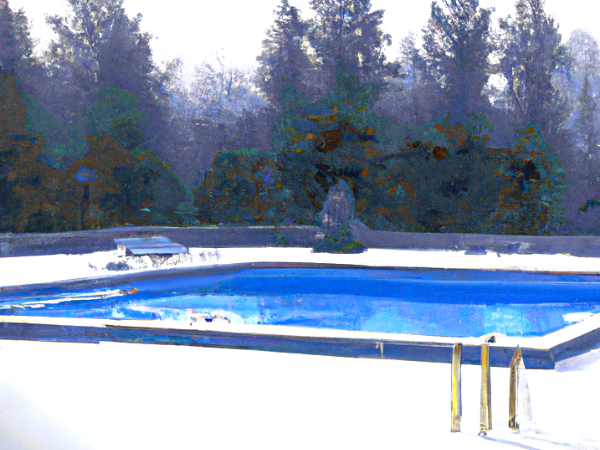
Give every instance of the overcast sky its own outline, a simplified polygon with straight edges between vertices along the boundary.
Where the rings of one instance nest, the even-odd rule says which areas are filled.
[[[124,5],[129,15],[143,14],[142,28],[154,34],[153,47],[155,61],[159,63],[180,56],[185,61],[187,70],[220,52],[224,54],[228,63],[240,67],[253,66],[266,31],[273,23],[273,11],[281,0],[125,0]],[[393,36],[393,45],[388,52],[388,57],[394,58],[397,54],[399,40],[410,31],[419,34],[428,19],[431,1],[427,0],[372,0],[373,9],[385,9],[383,29]],[[546,11],[557,18],[565,42],[574,29],[583,27],[599,39],[600,0],[546,0]],[[40,40],[40,45],[44,47],[53,35],[45,23],[45,14],[63,14],[67,5],[67,0],[8,0],[13,9],[24,9],[29,19],[33,21],[32,34]],[[480,0],[481,7],[496,7],[495,19],[514,13],[514,0]],[[290,0],[291,4],[300,8],[305,18],[310,16],[309,0]]]

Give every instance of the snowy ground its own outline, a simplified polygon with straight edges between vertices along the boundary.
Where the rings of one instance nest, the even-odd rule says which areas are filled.
[[[0,258],[0,287],[95,277],[103,277],[125,273],[106,270],[108,263],[126,262],[136,269],[127,273],[178,267],[198,267],[219,264],[223,265],[248,262],[306,262],[381,267],[395,267],[476,269],[595,273],[600,272],[600,258],[589,258],[566,255],[503,255],[491,252],[484,255],[469,255],[459,251],[433,251],[372,249],[362,254],[353,255],[315,254],[308,248],[230,248],[212,249],[192,248],[189,255],[174,258],[158,267],[157,262],[149,257],[133,258],[125,257],[123,252],[115,251],[78,255],[58,255]]]
[[[600,401],[600,353],[593,353],[564,362],[557,371],[528,371],[535,427],[515,435],[507,428],[509,369],[492,369],[493,429],[486,438],[478,438],[480,367],[463,365],[463,433],[450,434],[450,365],[396,361],[339,358],[220,349],[108,343],[98,345],[0,341],[0,448],[4,450],[39,449],[79,450],[96,449],[274,449],[467,449],[480,450],[501,448],[548,449],[600,449],[600,429],[597,424]]]
[[[600,428],[596,425],[600,409],[600,350],[562,362],[555,371],[527,371],[535,425],[515,435],[507,428],[509,369],[492,368],[493,429],[487,438],[478,437],[480,373],[479,366],[463,366],[463,433],[450,434],[450,365],[401,361],[339,358],[210,348],[104,343],[98,345],[8,341],[0,341],[0,450],[43,449],[277,449],[492,449],[496,448],[553,449],[600,449]],[[192,249],[192,257],[179,262],[181,267],[259,261],[316,262],[378,266],[513,269],[596,273],[599,260],[561,255],[466,255],[462,252],[371,250],[363,255],[316,255],[308,249]],[[103,269],[109,263],[126,259],[116,251],[88,255],[0,258],[0,286],[7,286],[118,274]],[[135,261],[139,270],[154,270],[151,260]]]

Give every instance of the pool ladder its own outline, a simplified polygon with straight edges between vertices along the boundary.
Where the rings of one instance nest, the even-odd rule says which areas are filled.
[[[462,357],[462,344],[456,343],[453,348],[452,359],[452,376],[451,380],[452,392],[452,403],[451,432],[460,432],[461,427],[462,409],[461,371]]]
[[[487,342],[481,346],[481,385],[480,418],[480,429],[479,436],[486,436],[488,432],[492,429],[492,418],[491,395],[491,376],[489,350],[489,344]]]
[[[531,406],[528,387],[525,375],[525,368],[521,351],[518,347],[510,364],[509,411],[509,419],[508,424],[511,429],[515,431],[519,429],[518,417],[531,421]],[[487,342],[481,345],[481,384],[480,407],[480,436],[485,436],[492,428],[492,418],[490,352],[489,343]],[[451,432],[461,432],[462,404],[461,373],[462,359],[462,343],[457,343],[453,345],[452,356],[451,391]]]

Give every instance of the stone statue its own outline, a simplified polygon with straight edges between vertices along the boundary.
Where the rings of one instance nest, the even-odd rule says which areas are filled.
[[[322,225],[326,234],[337,231],[341,226],[346,225],[355,218],[354,210],[355,206],[354,198],[351,189],[344,180],[340,179],[335,186],[330,188],[323,206],[323,210],[319,215]]]
[[[324,234],[324,238],[314,249],[315,252],[331,253],[363,253],[367,248],[362,244],[353,240],[349,224],[351,220],[355,219],[355,215],[354,211],[355,205],[354,197],[350,188],[344,180],[340,179],[335,186],[331,187],[324,203],[322,212],[319,215]]]

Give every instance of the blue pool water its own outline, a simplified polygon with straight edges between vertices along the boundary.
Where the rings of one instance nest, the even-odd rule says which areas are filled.
[[[600,275],[558,275],[452,270],[310,269],[250,269],[225,274],[205,275],[200,271],[182,276],[141,280],[108,288],[56,293],[49,289],[18,295],[0,294],[0,314],[63,317],[162,320],[189,320],[187,309],[192,308],[202,314],[225,316],[233,323],[281,325],[458,337],[477,336],[497,332],[510,336],[541,336],[600,312]],[[114,296],[120,290],[128,290],[137,289],[135,294]]]

